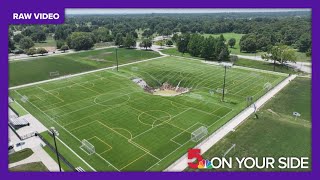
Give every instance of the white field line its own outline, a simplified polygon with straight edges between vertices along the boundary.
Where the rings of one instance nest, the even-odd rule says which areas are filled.
[[[131,144],[135,146],[146,153],[159,160],[160,160],[160,159],[151,153],[150,152],[149,150],[140,145],[135,142],[133,142],[133,141],[122,134],[114,130],[114,128],[112,128],[103,123],[99,121],[96,122],[100,124],[103,126],[108,129],[112,131],[116,134],[118,134],[118,135],[123,137],[124,138]]]
[[[67,145],[60,139],[57,137],[58,140],[66,147],[72,152],[82,161],[90,168],[94,171],[97,171],[92,167],[84,160],[76,153]],[[29,112],[22,106],[17,102],[16,103],[27,112],[30,114],[32,113]],[[18,91],[17,93],[19,94]]]
[[[38,86],[36,86],[37,88],[50,95],[56,98],[62,102],[64,102],[64,100],[55,95],[48,91],[47,91],[44,89]]]
[[[75,155],[82,161],[90,168],[94,171],[96,171],[94,168],[83,159],[75,152],[66,144],[58,137],[56,138],[66,147]]]
[[[204,153],[208,150],[220,140],[233,130],[239,125],[243,122],[253,113],[254,113],[254,107],[250,106],[245,109],[236,116],[229,121],[224,125],[195,147],[196,148],[200,149],[202,153]],[[257,108],[260,108],[269,100],[287,85],[297,76],[293,75],[288,77],[256,101],[255,104]],[[187,169],[188,158],[187,160],[187,155],[185,154],[175,162],[163,171],[172,171],[176,172],[183,171],[186,167]]]
[[[48,115],[32,103],[33,102],[28,101],[31,105],[37,109],[46,116],[53,122],[55,123],[61,128],[68,133],[74,138],[80,142],[81,142],[81,140],[71,133],[71,132],[64,128],[64,127],[54,120]],[[106,160],[98,154],[95,154],[102,159],[111,166],[118,171],[120,170],[118,169],[112,164],[108,161]],[[85,164],[89,164],[86,161],[81,158],[80,160],[82,160]],[[16,91],[17,94],[21,96],[23,96],[18,92]],[[79,155],[77,154],[73,151],[76,156],[78,157]],[[94,169],[91,170],[95,171]],[[28,113],[30,114],[29,111]],[[62,142],[61,139],[60,141]]]
[[[12,87],[9,88],[9,90],[17,89],[34,85],[36,85],[58,80],[65,79],[69,78],[83,75],[106,70],[116,68],[116,66],[112,66],[108,67],[95,70],[89,71],[84,72],[70,75],[64,76],[59,77],[57,78],[46,80],[41,81],[32,83],[24,84],[25,85],[20,85]],[[118,66],[120,67],[127,66],[129,65],[141,63],[150,61],[162,58],[167,56],[159,56],[161,57],[157,57],[144,60],[137,61],[125,64],[122,64]]]

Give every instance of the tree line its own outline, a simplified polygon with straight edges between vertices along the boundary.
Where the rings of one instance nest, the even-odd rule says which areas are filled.
[[[72,48],[70,42],[68,45],[67,39],[77,36],[78,41],[86,39],[90,36],[93,43],[102,42],[108,42],[121,41],[129,35],[127,42],[132,42],[132,38],[137,40],[138,36],[137,31],[140,31],[144,39],[149,39],[156,34],[167,36],[179,32],[186,34],[204,33],[209,34],[225,33],[230,32],[246,34],[241,41],[241,50],[245,52],[264,51],[268,49],[268,44],[274,45],[280,43],[296,48],[302,52],[307,52],[311,51],[311,16],[310,12],[266,12],[262,13],[224,13],[202,14],[158,14],[102,15],[89,15],[83,16],[75,15],[66,17],[65,24],[59,25],[16,25],[10,26],[10,36],[9,41],[10,49],[13,49],[15,44],[20,46],[20,40],[26,38],[28,42],[26,47],[30,46],[30,40],[34,42],[41,42],[46,40],[45,38],[52,35],[56,42],[58,48],[67,45]],[[92,43],[90,42],[84,47],[86,48]],[[82,31],[82,36],[76,33]],[[15,34],[12,32],[22,32]]]
[[[174,38],[173,38],[176,42],[177,47],[178,51],[184,54],[185,53],[189,53],[191,56],[204,58],[204,59],[208,60],[219,61],[229,61],[229,57],[230,53],[228,49],[228,44],[227,46],[226,41],[223,35],[220,35],[220,36],[216,38],[212,36],[207,37],[207,38],[199,34],[183,34]]]

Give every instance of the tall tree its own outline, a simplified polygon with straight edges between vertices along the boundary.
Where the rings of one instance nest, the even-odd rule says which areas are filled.
[[[257,51],[256,36],[253,34],[249,34],[242,36],[242,38],[240,40],[240,44],[239,42],[240,48],[240,52],[251,52],[249,53],[255,52]]]
[[[302,52],[306,52],[310,49],[312,42],[311,43],[311,38],[310,33],[305,33],[301,35],[297,42],[298,51]]]
[[[177,40],[177,45],[178,51],[183,53],[183,54],[187,52],[188,50],[188,45],[190,37],[190,35],[188,34],[184,34],[180,36],[179,36]]]
[[[67,42],[68,46],[78,51],[79,50],[86,50],[90,49],[94,46],[94,42],[90,33],[84,32],[74,32],[68,37]]]
[[[134,36],[130,33],[128,33],[124,39],[123,45],[125,46],[123,47],[131,48],[136,46],[136,40]]]
[[[216,39],[214,37],[210,36],[207,38],[205,38],[205,39],[202,46],[201,51],[200,57],[201,57],[207,60],[212,60],[216,58],[215,53],[215,47]]]
[[[290,62],[295,62],[296,59],[295,50],[288,47],[289,46],[283,45],[277,45],[275,46],[274,46],[266,53],[261,56],[262,58],[263,59],[268,60],[272,60],[274,65],[274,70],[275,72],[275,67],[277,62],[281,64],[283,66],[285,63]]]
[[[228,44],[232,49],[234,47],[236,43],[236,39],[234,38],[230,38],[228,42]]]
[[[20,33],[13,36],[13,38],[14,42],[19,43],[21,39],[25,37],[25,36]]]
[[[198,34],[192,34],[190,37],[190,39],[188,43],[187,49],[189,53],[193,56],[199,56],[201,52],[202,42],[203,44],[204,37]]]
[[[123,35],[121,33],[117,33],[119,34],[116,34],[115,41],[115,45],[119,46],[119,47],[123,45],[124,41]]]
[[[34,43],[31,38],[27,37],[25,37],[21,39],[19,43],[20,48],[25,50],[29,49],[34,46]]]

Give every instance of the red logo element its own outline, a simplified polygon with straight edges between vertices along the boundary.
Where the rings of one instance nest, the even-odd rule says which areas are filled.
[[[189,149],[188,152],[188,158],[189,160],[193,160],[195,157],[196,161],[192,162],[190,162],[188,163],[189,167],[193,169],[197,169],[199,164],[203,159],[203,158],[200,154],[200,152],[201,154],[200,149]]]

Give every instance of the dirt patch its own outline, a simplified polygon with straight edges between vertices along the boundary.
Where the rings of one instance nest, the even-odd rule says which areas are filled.
[[[167,96],[176,96],[185,93],[189,92],[190,89],[189,88],[179,87],[180,81],[177,86],[174,86],[170,84],[167,82],[163,83],[159,88],[154,88],[149,86],[143,79],[139,78],[135,78],[131,80],[139,85],[142,88],[147,92],[154,95]]]
[[[57,48],[53,46],[50,46],[46,47],[41,47],[47,50],[49,52],[54,52],[58,49]]]

